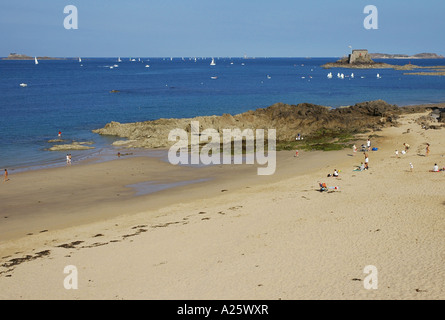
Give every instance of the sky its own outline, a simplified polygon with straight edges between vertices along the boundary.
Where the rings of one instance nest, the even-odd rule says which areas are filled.
[[[385,0],[314,0],[310,1],[288,0],[84,0],[30,0],[12,1],[0,0],[0,57],[13,52],[36,56],[72,57],[241,57],[245,55],[252,57],[341,57],[350,53],[350,46],[355,49],[367,49],[371,52],[412,54],[430,52],[445,55],[445,1],[441,0]],[[64,7],[73,4],[77,9],[78,29],[66,29],[63,22],[69,14],[64,12]],[[366,5],[374,5],[377,9],[377,29],[366,29],[363,23],[368,14],[364,13]]]

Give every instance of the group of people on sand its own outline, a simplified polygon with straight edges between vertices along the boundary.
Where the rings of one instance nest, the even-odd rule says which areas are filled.
[[[410,145],[406,143],[403,143],[404,148],[405,149],[401,150],[401,154],[404,155],[407,153],[410,147]],[[396,149],[395,152],[396,157],[399,158],[400,158],[400,155],[398,149]]]

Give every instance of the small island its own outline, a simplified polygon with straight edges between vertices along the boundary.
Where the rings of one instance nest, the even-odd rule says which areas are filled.
[[[332,68],[341,68],[364,69],[379,69],[392,68],[398,70],[412,70],[420,67],[410,64],[402,65],[393,65],[385,63],[380,62],[376,62],[372,60],[371,56],[366,49],[362,49],[358,50],[353,50],[351,54],[347,57],[345,57],[335,62],[323,64],[322,67],[327,69]]]
[[[4,60],[34,60],[34,57],[29,56],[24,54],[10,53],[8,57],[2,58]],[[63,58],[59,58],[44,56],[42,57],[37,57],[38,60],[64,60]]]
[[[385,69],[404,70],[408,71],[418,69],[429,69],[430,71],[426,70],[422,72],[410,73],[406,73],[404,74],[420,75],[424,75],[445,76],[445,66],[436,66],[424,67],[416,65],[410,63],[403,65],[394,65],[386,63],[380,62],[376,62],[370,57],[373,55],[368,53],[368,50],[364,49],[359,50],[353,50],[351,54],[347,57],[342,58],[335,62],[325,64],[320,66],[326,69],[333,68],[365,69]]]

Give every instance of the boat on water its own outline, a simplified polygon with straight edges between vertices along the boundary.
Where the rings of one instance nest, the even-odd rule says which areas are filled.
[[[78,61],[81,62],[82,62],[81,58],[79,56]]]
[[[214,58],[212,58],[212,60],[210,64],[212,66],[216,65],[215,60],[214,62]]]
[[[150,67],[150,65],[146,64],[148,65],[145,65],[146,68]]]
[[[211,79],[217,79],[217,76],[212,76]]]
[[[27,84],[25,83],[20,83],[20,87],[27,87]]]
[[[120,57],[119,56],[117,61],[119,62],[123,62],[122,61]]]
[[[333,76],[331,71],[329,74],[328,72],[327,78],[331,79]]]
[[[37,65],[39,63],[36,57],[35,58],[35,64]]]

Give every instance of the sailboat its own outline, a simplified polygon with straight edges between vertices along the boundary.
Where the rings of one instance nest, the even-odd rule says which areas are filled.
[[[81,58],[79,56],[78,61],[81,62],[82,62]]]
[[[353,78],[354,78],[354,73],[351,73],[350,77]]]
[[[212,66],[216,65],[215,60],[214,62],[214,58],[212,58],[212,60],[210,64]]]
[[[377,78],[381,78],[382,77],[378,74],[377,73]]]
[[[118,57],[118,62],[119,62],[123,61],[119,58],[121,57]]]
[[[35,64],[37,65],[39,63],[36,57],[35,58]]]
[[[329,74],[328,72],[327,78],[331,79],[333,75],[332,76],[332,72],[330,72]]]

